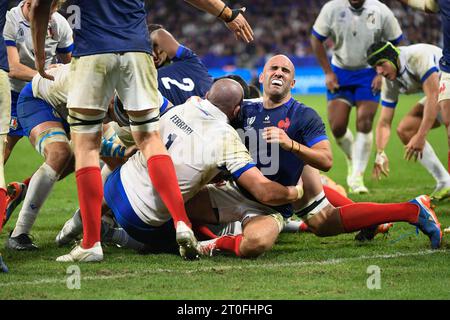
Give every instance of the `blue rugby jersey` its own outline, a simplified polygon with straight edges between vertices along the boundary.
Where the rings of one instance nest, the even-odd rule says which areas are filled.
[[[151,43],[149,39],[146,19],[147,15],[144,6],[143,0],[75,0],[74,4],[80,8],[80,28],[74,28],[75,38],[75,48],[72,55],[76,57],[82,56],[106,53],[135,52],[144,52],[151,53]]]
[[[162,67],[158,69],[158,89],[162,94],[165,97],[175,105],[184,104],[186,100],[192,96],[199,96],[203,98],[212,85],[213,84],[213,80],[206,67],[196,54],[190,49],[180,45],[175,56],[170,64]]]
[[[440,11],[441,13],[443,40],[444,45],[443,46],[443,56],[440,61],[440,69],[445,72],[450,73],[450,1],[446,0],[439,0]]]
[[[290,138],[305,146],[311,147],[321,141],[328,139],[326,133],[324,124],[322,120],[315,110],[291,98],[288,102],[274,109],[264,109],[263,104],[261,99],[245,102],[242,108],[243,120],[243,130],[239,133],[257,166],[268,179],[275,181],[285,186],[289,186],[296,185],[301,175],[305,165],[304,161],[289,151],[284,150],[277,144],[268,144],[262,137],[263,128],[274,126],[283,129]],[[284,216],[288,217],[293,214],[291,205],[276,207]]]
[[[5,25],[6,19],[6,14],[8,7],[9,2],[7,1],[2,1],[0,5],[0,69],[2,69],[8,72],[9,72],[9,67],[7,57],[7,53],[3,35],[3,30]]]

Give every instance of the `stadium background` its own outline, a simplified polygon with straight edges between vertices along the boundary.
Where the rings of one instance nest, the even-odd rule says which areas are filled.
[[[162,1],[153,1],[145,0],[148,13],[148,22],[161,24],[172,33],[179,42],[194,50],[202,59],[213,77],[217,77],[231,73],[238,74],[243,77],[246,81],[258,84],[257,78],[266,60],[275,53],[282,53],[288,55],[292,60],[297,68],[297,82],[293,94],[325,94],[324,76],[311,49],[309,38],[312,26],[323,5],[328,0],[265,0],[225,1],[232,7],[239,7],[245,5],[247,9],[245,16],[255,32],[255,40],[250,44],[235,41],[234,37],[223,24],[209,14],[205,14],[180,0]],[[382,1],[390,7],[399,21],[404,33],[404,45],[423,42],[442,46],[441,27],[439,18],[420,12],[411,9],[394,0]],[[67,0],[60,11],[65,16],[71,0]],[[329,50],[334,45],[330,39],[326,43]],[[14,6],[21,1],[10,1],[10,6]]]
[[[67,253],[68,248],[57,248],[54,242],[55,235],[78,206],[74,174],[57,184],[39,216],[32,232],[40,249],[35,252],[13,252],[3,248],[5,242],[16,221],[19,207],[0,235],[1,252],[10,269],[10,273],[2,275],[0,281],[0,300],[17,299],[271,299],[450,299],[449,288],[450,270],[448,266],[450,247],[446,239],[441,250],[430,252],[428,238],[422,234],[416,235],[414,228],[406,223],[395,224],[387,238],[380,236],[370,243],[355,243],[353,233],[335,237],[321,238],[305,234],[282,234],[272,251],[256,260],[246,260],[225,256],[220,256],[185,264],[177,255],[137,255],[131,251],[109,246],[104,247],[105,261],[100,264],[81,264],[81,290],[70,290],[67,286],[69,272],[67,265],[53,262],[57,256]],[[318,93],[323,89],[322,73],[318,67],[309,47],[309,31],[325,0],[262,0],[226,1],[237,6],[244,2],[247,7],[247,17],[256,34],[254,43],[246,45],[235,41],[223,24],[178,0],[174,1],[147,1],[150,22],[163,24],[183,43],[197,52],[212,71],[220,74],[241,71],[248,80],[254,78],[267,57],[276,53],[287,53],[295,62],[300,80],[297,85],[310,85],[309,90],[296,87],[297,92]],[[391,177],[376,183],[369,178],[374,155],[372,154],[366,176],[370,195],[351,196],[354,201],[396,202],[409,200],[416,196],[433,190],[434,182],[420,164],[403,160],[403,147],[395,132],[386,150],[391,160]],[[439,18],[406,9],[396,1],[383,1],[392,9],[399,20],[405,36],[405,43],[425,42],[441,45]],[[42,157],[36,153],[26,139],[21,139],[6,167],[7,181],[20,181],[29,176],[42,162]],[[346,175],[344,157],[332,138],[334,165],[328,176],[344,185]],[[446,164],[447,146],[444,128],[430,132],[429,139],[441,160]],[[322,93],[296,97],[306,104],[312,106],[326,119],[326,98]],[[381,290],[369,290],[366,284],[368,279],[368,267],[374,265],[381,268]],[[418,96],[401,97],[393,128],[418,98]],[[450,203],[439,204],[436,211],[443,226],[450,226]],[[349,125],[353,131],[355,118],[353,111]],[[13,5],[20,1],[9,1]]]

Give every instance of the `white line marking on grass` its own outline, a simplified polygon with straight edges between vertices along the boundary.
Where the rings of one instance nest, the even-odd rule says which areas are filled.
[[[123,278],[138,277],[146,275],[168,273],[185,274],[189,274],[201,272],[231,271],[259,268],[265,268],[270,269],[274,268],[297,267],[312,265],[335,265],[355,261],[361,261],[375,259],[389,259],[405,257],[420,256],[442,253],[449,253],[449,250],[427,250],[417,252],[388,254],[367,256],[362,256],[346,258],[336,258],[319,261],[305,261],[280,263],[258,264],[251,264],[239,266],[235,265],[214,266],[197,268],[190,270],[166,269],[156,269],[137,272],[128,272],[116,275],[102,276],[90,276],[82,277],[81,281],[113,280]],[[30,281],[21,281],[4,283],[0,283],[0,287],[27,286],[45,284],[55,284],[59,283],[64,284],[66,283],[66,278],[62,279],[54,278],[43,279]]]

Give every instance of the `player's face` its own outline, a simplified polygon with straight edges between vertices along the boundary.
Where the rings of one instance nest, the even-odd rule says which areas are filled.
[[[376,70],[377,74],[381,74],[384,77],[391,81],[395,80],[397,75],[397,71],[393,64],[387,61],[384,61],[376,66]]]
[[[282,56],[273,58],[267,62],[262,75],[259,82],[263,83],[263,89],[266,94],[271,98],[276,101],[281,100],[289,94],[295,83],[294,79],[295,73],[292,63],[285,57]]]
[[[168,58],[168,56],[166,52],[161,50],[160,49],[157,45],[154,45],[153,48],[153,53],[152,53],[156,69],[157,68],[158,68],[165,64]]]
[[[361,8],[363,5],[365,1],[366,0],[349,0],[350,5],[354,8],[357,9]]]

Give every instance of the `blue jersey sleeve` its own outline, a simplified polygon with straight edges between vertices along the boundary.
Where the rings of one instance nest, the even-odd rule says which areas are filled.
[[[315,110],[308,108],[302,115],[301,122],[302,124],[299,131],[297,133],[297,141],[305,145],[310,148],[316,144],[324,140],[328,140],[326,133],[325,126],[321,118]]]
[[[175,57],[171,60],[176,61],[182,61],[196,56],[194,52],[190,49],[182,45],[180,45],[177,50]]]

